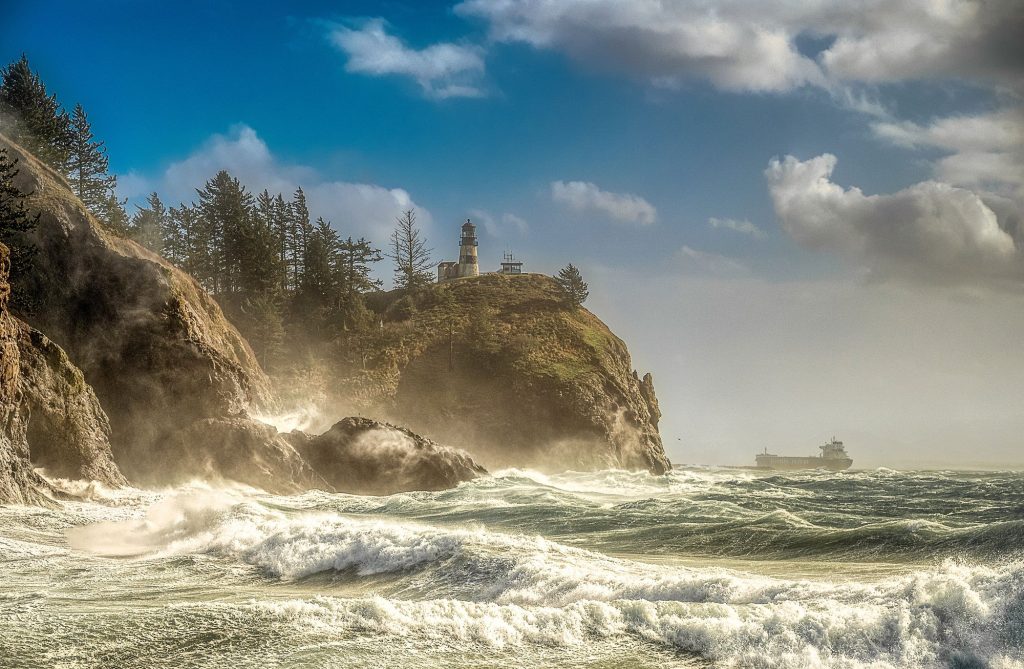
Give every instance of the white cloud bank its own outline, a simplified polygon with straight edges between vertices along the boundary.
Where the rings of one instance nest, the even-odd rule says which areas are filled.
[[[1001,226],[997,214],[973,191],[934,181],[925,181],[891,194],[866,195],[856,187],[844,188],[830,180],[837,158],[830,153],[804,161],[789,156],[771,161],[765,173],[774,208],[784,230],[799,243],[810,248],[835,252],[862,264],[877,278],[903,278],[920,282],[956,285],[984,285],[1024,280],[1024,261],[1012,235]]]
[[[644,226],[653,224],[657,218],[657,209],[641,196],[628,193],[618,193],[603,190],[591,182],[573,181],[555,181],[550,184],[552,200],[564,205],[577,212],[598,212],[616,221],[636,224]]]
[[[299,187],[303,187],[312,216],[330,220],[342,235],[365,236],[380,245],[384,242],[394,225],[395,218],[405,210],[416,209],[419,223],[428,229],[432,220],[429,211],[415,202],[406,190],[370,184],[331,180],[312,167],[285,163],[276,158],[254,129],[245,125],[236,125],[226,134],[215,134],[186,158],[169,164],[159,175],[147,176],[132,173],[118,179],[120,196],[135,199],[154,190],[168,203],[191,202],[196,198],[195,189],[201,187],[220,170],[227,170],[254,193],[267,188],[273,195],[281,191],[287,198]]]
[[[330,42],[347,56],[346,71],[373,76],[395,75],[411,77],[428,97],[439,99],[458,97],[480,97],[485,94],[479,83],[485,69],[482,49],[476,46],[447,43],[434,44],[418,50],[410,47],[386,31],[387,25],[382,18],[367,20],[360,28],[334,27],[329,33]]]
[[[1001,84],[1021,88],[1020,71],[1024,64],[1024,17],[1016,0],[905,0],[897,3],[889,0],[792,2],[785,0],[724,0],[713,3],[695,0],[480,0],[466,0],[454,8],[457,14],[486,21],[492,41],[525,43],[537,48],[559,51],[589,68],[623,73],[661,85],[673,86],[690,79],[705,79],[724,91],[786,91],[807,84],[832,88],[844,82],[878,82],[937,77],[979,77]],[[801,53],[796,41],[802,36],[832,41],[819,54]]]

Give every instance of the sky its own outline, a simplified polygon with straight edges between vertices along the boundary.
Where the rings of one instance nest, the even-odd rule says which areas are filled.
[[[23,54],[67,107],[81,102],[107,148],[122,196],[135,203],[154,190],[169,204],[185,200],[219,169],[227,169],[253,190],[306,191],[312,211],[342,232],[384,243],[398,212],[414,207],[438,261],[457,256],[458,227],[467,216],[480,225],[482,270],[495,269],[504,251],[514,251],[529,271],[552,273],[572,261],[590,283],[589,307],[627,342],[639,372],[652,371],[664,415],[661,428],[670,457],[680,463],[748,464],[758,450],[807,455],[834,434],[845,441],[857,467],[1024,467],[1024,129],[1024,5],[1013,0],[812,0],[502,0],[347,2],[202,2],[5,0],[0,25],[0,61],[11,62]]]

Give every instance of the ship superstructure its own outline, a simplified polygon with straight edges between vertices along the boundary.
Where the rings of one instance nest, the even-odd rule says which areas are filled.
[[[848,469],[852,464],[852,460],[845,450],[844,443],[833,437],[831,441],[819,447],[823,453],[817,456],[782,456],[768,453],[766,448],[763,453],[756,455],[756,463],[758,468],[777,470],[828,469],[834,471],[840,471]]]

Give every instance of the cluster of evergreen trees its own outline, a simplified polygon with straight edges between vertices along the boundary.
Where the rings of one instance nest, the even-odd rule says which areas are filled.
[[[283,331],[282,319],[300,324],[302,333],[317,338],[327,338],[331,332],[363,325],[367,316],[361,295],[381,287],[380,281],[372,278],[372,265],[383,257],[366,238],[342,238],[330,223],[319,217],[312,223],[304,192],[299,188],[287,201],[282,194],[272,195],[266,189],[254,197],[238,180],[222,170],[197,191],[197,202],[167,208],[155,192],[148,197],[146,206],[139,209],[132,222],[132,233],[136,240],[181,267],[203,284],[242,325],[262,357],[271,357]]]

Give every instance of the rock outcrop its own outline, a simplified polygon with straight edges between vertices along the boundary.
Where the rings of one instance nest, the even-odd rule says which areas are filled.
[[[127,482],[114,461],[110,445],[110,427],[108,419],[91,387],[86,383],[83,374],[70,360],[63,350],[41,333],[20,322],[18,337],[24,415],[27,423],[27,435],[32,463],[44,469],[48,475],[72,479],[94,480],[110,486],[122,486]]]
[[[230,419],[245,422],[245,411],[269,400],[269,385],[249,346],[224,316],[220,308],[194,279],[143,247],[105,231],[70,190],[62,177],[0,134],[0,144],[20,163],[15,185],[28,194],[26,205],[41,216],[33,236],[38,248],[25,288],[39,304],[33,313],[23,315],[30,324],[59,344],[81,369],[109,417],[114,458],[128,478],[138,484],[160,484],[170,476],[205,475],[211,472],[187,470],[194,461],[186,452],[179,459],[167,449],[184,441],[176,436],[181,430],[195,434],[197,421]],[[284,486],[295,471],[286,466],[278,473]],[[264,458],[267,467],[278,461],[275,455]],[[258,460],[264,455],[254,452],[251,457]]]
[[[49,500],[50,487],[34,470],[31,463],[27,435],[27,429],[22,402],[20,355],[18,343],[19,323],[6,311],[11,288],[7,282],[9,271],[9,252],[6,246],[0,243],[0,504],[46,504]]]
[[[365,418],[350,417],[340,421],[323,434],[313,437],[297,431],[285,436],[313,467],[339,492],[380,495],[419,490],[444,490],[487,472],[462,450],[439,445],[406,429]]]
[[[225,480],[243,482],[275,494],[290,494],[310,489],[332,490],[332,486],[319,475],[295,449],[274,427],[239,416],[231,418],[213,418],[196,421],[187,428],[176,432],[169,440],[155,447],[151,454],[153,461],[174,461],[163,481],[168,484],[178,483],[189,477],[200,477],[207,480]]]
[[[374,307],[387,318],[378,331],[341,341],[338,354],[349,366],[338,368],[333,389],[340,411],[357,412],[404,425],[432,439],[465,449],[486,467],[536,467],[546,469],[621,467],[663,473],[670,467],[658,430],[660,413],[650,373],[638,379],[625,344],[587,309],[569,307],[552,278],[538,274],[508,275],[491,274],[433,286],[417,298],[415,308],[396,308],[402,298],[396,293],[385,295]]]

